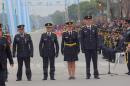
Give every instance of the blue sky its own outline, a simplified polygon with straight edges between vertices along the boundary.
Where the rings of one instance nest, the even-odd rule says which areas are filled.
[[[25,0],[29,3],[27,3],[29,7],[29,13],[35,15],[46,16],[53,13],[57,10],[64,11],[65,9],[65,5],[64,4],[65,0]],[[67,0],[69,4],[76,3],[76,1],[79,1],[77,0]],[[2,9],[1,2],[2,0],[0,0],[0,13],[1,11],[1,7]],[[81,1],[89,1],[87,0],[79,0]]]

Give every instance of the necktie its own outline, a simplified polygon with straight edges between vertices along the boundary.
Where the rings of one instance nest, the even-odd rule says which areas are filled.
[[[71,32],[70,30],[69,35],[72,35],[72,31]]]
[[[89,30],[91,30],[91,27],[88,27]]]
[[[47,35],[50,36],[51,36],[51,32],[48,32]]]

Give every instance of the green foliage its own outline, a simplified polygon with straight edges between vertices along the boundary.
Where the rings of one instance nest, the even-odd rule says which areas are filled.
[[[79,4],[80,12],[80,16],[81,20],[84,16],[88,15],[92,15],[93,16],[97,15],[98,11],[97,7],[96,9],[96,4],[97,4],[96,0],[91,0],[90,2],[88,1],[80,2]],[[79,21],[78,20],[78,5],[77,4],[73,4],[68,7],[68,11],[69,19],[75,22]],[[52,19],[52,21],[56,24],[63,24],[65,21],[65,12],[56,11],[55,13],[51,15]]]
[[[78,6],[76,4],[72,4],[72,5],[68,7],[68,9],[69,19],[73,21],[77,21],[78,19],[78,12],[77,14]]]
[[[98,9],[96,7],[96,3],[90,2],[81,2],[80,4],[81,14],[81,18],[82,18],[87,15],[91,15],[94,16],[98,13]]]
[[[54,24],[63,24],[65,21],[65,13],[63,12],[57,11],[52,15],[51,16],[52,20]]]

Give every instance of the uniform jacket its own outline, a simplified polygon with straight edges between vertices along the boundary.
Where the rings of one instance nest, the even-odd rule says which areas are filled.
[[[33,57],[33,43],[30,35],[25,33],[23,37],[19,34],[15,35],[13,43],[13,56],[14,58],[16,53],[17,53],[17,57],[19,58],[32,57]]]
[[[97,44],[98,46],[97,42],[98,44],[98,35],[97,28],[95,26],[91,26],[91,29],[90,29],[86,26],[85,26],[81,28],[81,34],[80,32],[81,40],[81,46],[82,52],[85,52],[85,50],[92,49],[97,49]]]
[[[43,57],[54,57],[58,55],[59,51],[59,45],[56,34],[52,33],[49,35],[47,33],[43,33],[41,36],[40,43],[39,44],[39,48],[40,56]]]
[[[77,55],[80,51],[80,46],[78,34],[76,31],[72,31],[72,32],[70,35],[69,32],[64,32],[62,36],[61,50],[62,54],[64,54],[68,52],[68,53],[72,53]],[[69,47],[64,45],[67,44],[74,44],[72,43],[76,43],[76,45]],[[72,48],[74,49],[69,49]]]

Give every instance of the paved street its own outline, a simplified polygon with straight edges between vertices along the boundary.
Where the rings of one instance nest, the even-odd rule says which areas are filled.
[[[7,86],[130,86],[130,76],[123,74],[127,72],[127,68],[125,64],[121,64],[114,67],[114,64],[111,64],[111,70],[113,73],[117,73],[119,75],[114,75],[112,76],[107,74],[108,70],[108,62],[104,60],[103,60],[101,55],[99,55],[99,62],[98,60],[99,71],[101,75],[101,79],[99,80],[97,80],[93,79],[93,75],[92,78],[90,80],[86,80],[85,77],[86,76],[85,73],[86,68],[85,67],[84,55],[81,53],[79,56],[79,61],[75,64],[77,64],[76,75],[76,80],[68,80],[67,66],[66,62],[63,61],[63,57],[60,52],[60,54],[59,56],[56,60],[56,81],[49,81],[51,80],[46,81],[42,81],[43,76],[42,69],[42,60],[40,56],[39,55],[39,44],[40,36],[42,32],[43,31],[36,31],[38,32],[31,33],[33,39],[35,52],[34,57],[31,61],[32,73],[33,75],[31,83],[26,81],[25,70],[23,72],[23,81],[19,82],[16,82],[16,78],[17,64],[16,58],[14,58],[15,64],[14,68],[10,68],[9,66],[9,80],[7,84]],[[59,38],[59,43],[61,39],[62,38]],[[92,69],[92,73],[93,73],[93,69],[91,68]]]

